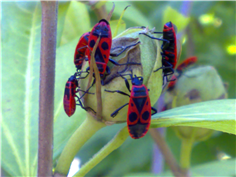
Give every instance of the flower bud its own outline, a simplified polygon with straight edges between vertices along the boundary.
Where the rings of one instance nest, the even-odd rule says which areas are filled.
[[[201,67],[189,69],[187,70],[179,77],[173,90],[165,95],[165,102],[168,102],[167,106],[168,108],[172,107],[177,107],[198,102],[217,99],[223,99],[227,97],[227,93],[224,84],[221,79],[215,68],[211,66],[201,66]],[[185,139],[194,138],[195,141],[201,141],[206,139],[211,136],[214,130],[200,128],[186,127],[173,127],[178,137]]]
[[[120,74],[127,78],[131,89],[132,85],[131,83],[130,76],[124,74],[131,74],[132,70],[133,75],[142,76],[143,78],[143,84],[145,84],[149,90],[149,96],[151,100],[152,106],[156,102],[160,95],[162,90],[162,70],[155,72],[152,71],[162,66],[160,51],[160,47],[159,42],[139,33],[144,32],[150,35],[149,29],[141,27],[136,27],[128,29],[114,38],[112,42],[111,53],[116,54],[123,50],[124,47],[132,45],[132,46],[126,49],[122,54],[117,57],[110,57],[114,60],[121,64],[122,63],[132,62],[137,63],[141,63],[141,65],[130,64],[121,66],[115,65],[110,62],[109,61],[107,66],[110,68],[110,74],[106,76],[103,80],[104,85],[101,86],[102,108],[102,121],[108,124],[126,122],[127,118],[127,110],[128,106],[122,108],[114,118],[110,116],[112,113],[125,104],[129,102],[129,97],[118,93],[117,92],[113,93],[105,91],[105,89],[112,91],[119,90],[126,93],[130,96],[130,93],[127,88],[124,79],[120,75]],[[89,89],[89,93],[96,93],[94,94],[87,94],[81,99],[85,107],[90,107],[96,112],[97,108],[96,89],[96,84]],[[87,88],[88,80],[89,76],[84,79],[79,80],[80,89],[85,91]],[[82,71],[85,71],[89,65],[88,62],[84,62],[82,69]],[[87,112],[96,118],[95,114],[91,111]],[[82,96],[84,92],[80,92],[80,96]],[[85,74],[83,72],[82,76]]]

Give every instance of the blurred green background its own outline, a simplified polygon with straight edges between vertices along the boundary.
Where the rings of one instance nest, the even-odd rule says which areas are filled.
[[[2,22],[1,26],[2,58],[2,106],[3,119],[2,124],[2,168],[5,175],[15,176],[36,175],[37,139],[39,79],[41,16],[41,6],[39,2],[2,2]],[[126,11],[123,18],[127,28],[134,26],[147,26],[151,28],[155,27],[157,31],[161,31],[164,23],[163,19],[168,7],[173,9],[190,17],[189,23],[183,36],[182,52],[180,60],[193,55],[198,56],[198,65],[211,65],[216,68],[224,81],[229,83],[228,98],[236,98],[236,90],[235,86],[236,76],[235,62],[236,50],[236,25],[235,2],[220,1],[202,2],[190,2],[128,1],[126,2],[115,2],[116,6],[111,20],[117,20],[125,7],[131,5]],[[64,112],[62,102],[66,80],[75,72],[73,60],[74,50],[80,36],[85,32],[90,31],[93,25],[98,22],[95,11],[87,4],[73,1],[74,2],[59,2],[58,17],[56,72],[55,95],[54,142],[54,164],[69,138],[85,118],[85,112],[78,107],[74,116],[68,118]],[[153,142],[149,134],[136,141],[129,137],[122,146],[111,154],[89,172],[87,176],[121,176],[129,173],[142,172],[150,172],[152,164]],[[221,154],[235,158],[236,141],[235,136],[218,132],[207,141],[196,143],[193,149],[191,163],[193,167],[218,160]],[[124,124],[105,127],[89,140],[77,155],[81,159],[82,164],[88,160],[111,139]],[[179,160],[180,142],[172,130],[167,128],[166,140],[178,161]],[[112,2],[107,2],[105,6],[108,14],[112,6]],[[182,25],[180,20],[176,25],[180,29]],[[179,20],[174,15],[172,21]]]

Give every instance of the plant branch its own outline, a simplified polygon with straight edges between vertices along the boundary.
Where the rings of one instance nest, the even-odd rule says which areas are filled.
[[[94,10],[94,11],[96,15],[98,20],[105,19],[106,19],[107,15],[105,3],[107,2],[99,1],[89,1],[89,5],[91,6],[92,10]]]
[[[193,126],[191,134],[191,138],[185,139],[181,139],[182,141],[181,147],[180,162],[181,168],[186,169],[184,170],[188,170],[190,167],[190,163],[191,155],[193,144],[195,141],[195,137],[197,129],[198,128],[194,127]]]
[[[55,62],[56,48],[57,26],[57,20],[58,2],[54,1],[41,1],[42,9],[42,18],[41,41],[41,46],[40,69],[40,78],[39,113],[39,129],[38,152],[38,176],[52,176],[52,158],[53,136],[53,121],[54,99],[54,93],[55,71]]]
[[[92,159],[91,159],[83,166],[82,167],[74,176],[85,176],[89,171],[106,157],[112,152],[122,145],[129,135],[128,131],[127,130],[127,126],[124,127],[124,128],[120,130],[114,138],[105,146],[96,154],[94,155]]]
[[[67,175],[72,161],[77,153],[84,144],[100,129],[105,126],[107,126],[105,124],[97,121],[92,117],[91,118],[89,114],[87,114],[88,116],[85,120],[75,132],[71,137],[67,143],[60,156],[56,167],[55,169],[55,173],[58,173],[63,175]],[[53,175],[56,176],[57,174]]]
[[[163,155],[173,174],[177,177],[186,177],[188,176],[185,171],[181,170],[181,169],[178,164],[171,151],[167,144],[163,138],[158,131],[157,129],[151,128],[149,131],[154,141],[155,141]]]

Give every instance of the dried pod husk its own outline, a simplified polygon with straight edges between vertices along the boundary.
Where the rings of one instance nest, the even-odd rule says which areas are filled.
[[[109,125],[115,123],[119,123],[126,122],[127,118],[127,112],[128,106],[127,106],[120,110],[118,114],[114,118],[110,116],[114,111],[125,104],[129,102],[129,97],[118,93],[112,93],[104,91],[106,90],[119,90],[126,93],[131,95],[126,86],[125,81],[119,74],[125,75],[126,74],[130,74],[132,69],[133,75],[143,76],[143,83],[150,89],[149,94],[151,100],[151,104],[154,105],[161,93],[162,89],[162,70],[155,72],[152,71],[162,66],[160,51],[161,50],[158,41],[151,39],[144,35],[139,35],[139,33],[144,32],[149,34],[150,32],[149,28],[139,27],[134,27],[127,30],[117,36],[112,42],[111,53],[115,54],[120,52],[123,48],[119,48],[120,46],[124,47],[136,44],[136,45],[130,47],[123,53],[117,57],[110,57],[119,63],[133,62],[137,63],[141,63],[141,65],[131,65],[117,66],[109,62],[107,66],[110,68],[111,73],[105,77],[104,81],[103,79],[104,84],[101,89],[102,101],[102,121]],[[97,105],[96,94],[96,90],[95,86],[90,88],[89,92],[94,94],[86,94],[81,100],[85,107],[91,107],[96,113]],[[82,90],[86,90],[88,82],[88,78],[79,80],[80,88]],[[84,62],[82,69],[84,72],[88,66],[88,62]],[[97,119],[93,111],[89,110],[86,112],[91,115],[96,119]],[[130,88],[132,87],[131,80],[129,80]],[[128,80],[131,77],[125,76]],[[80,97],[84,93],[80,92]]]
[[[227,92],[225,88],[224,84],[221,78],[214,67],[210,66],[203,66],[199,67],[186,70],[177,81],[174,89],[170,92],[167,91],[167,93],[165,96],[166,103],[166,107],[170,109],[170,108],[177,107],[203,101],[227,98]],[[178,137],[182,139],[188,139],[192,138],[195,141],[200,141],[205,140],[210,137],[214,130],[200,128],[186,127],[173,127]]]

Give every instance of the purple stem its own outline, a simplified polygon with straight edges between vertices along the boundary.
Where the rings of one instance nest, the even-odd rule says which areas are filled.
[[[156,174],[159,174],[163,172],[163,168],[164,164],[163,156],[159,148],[156,144],[154,144],[153,153],[154,154],[153,157],[152,172]],[[187,17],[190,15],[191,10],[193,2],[191,1],[183,1],[180,9],[180,13]],[[158,112],[162,112],[161,111],[164,105],[164,94],[162,94],[159,99],[157,108]],[[157,128],[157,129],[162,136],[165,137],[165,132],[166,128]],[[185,32],[185,30],[181,31],[183,32],[177,34],[177,38],[181,40]]]
[[[39,130],[38,153],[38,177],[45,176],[52,176],[52,159],[53,137],[53,121],[54,99],[54,93],[55,71],[55,62],[56,48],[57,26],[57,20],[58,2],[54,1],[41,1],[42,9],[42,17],[41,40],[41,45],[40,68],[40,84],[39,107]]]

